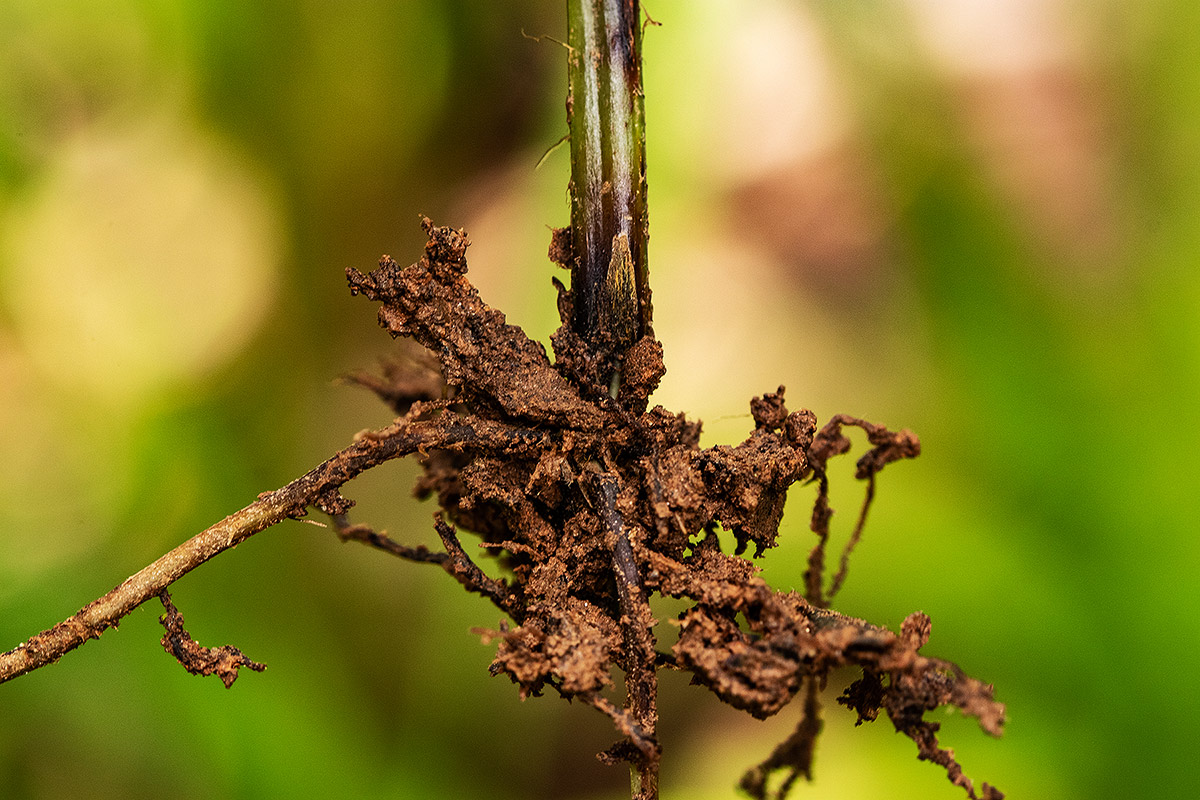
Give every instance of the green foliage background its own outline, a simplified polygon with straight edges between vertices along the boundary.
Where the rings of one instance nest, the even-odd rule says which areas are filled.
[[[987,740],[969,720],[947,715],[942,730],[969,774],[1020,798],[1175,797],[1186,791],[1200,714],[1192,674],[1200,654],[1194,422],[1200,379],[1200,61],[1200,14],[1193,2],[1011,4],[1060,19],[1062,48],[1034,69],[968,66],[928,37],[945,10],[921,16],[918,3],[658,0],[645,48],[655,321],[670,371],[657,399],[705,420],[709,443],[737,441],[751,425],[745,401],[785,383],[793,406],[855,414],[920,433],[925,455],[888,469],[839,609],[893,626],[919,608],[935,620],[929,650],[994,683],[1011,716],[1004,740]],[[472,276],[486,298],[543,341],[555,324],[547,227],[567,223],[565,148],[537,161],[564,132],[562,48],[521,34],[562,36],[562,2],[470,3],[459,0],[235,3],[224,0],[0,0],[0,645],[7,647],[56,622],[190,535],[308,469],[364,429],[389,421],[380,403],[334,379],[392,351],[368,304],[345,291],[344,267],[369,268],[383,251],[406,263],[420,255],[419,212],[470,231]],[[7,797],[622,797],[627,778],[592,759],[614,736],[598,714],[548,698],[519,702],[509,683],[486,676],[490,653],[468,629],[498,624],[495,612],[435,570],[391,561],[314,527],[291,522],[253,539],[177,583],[174,598],[202,643],[233,643],[270,667],[225,688],[183,672],[158,647],[157,609],[148,607],[58,664],[0,687],[0,795]],[[760,725],[669,674],[663,678],[664,798],[720,797],[796,723],[798,708]],[[815,781],[795,797],[961,797],[883,721],[856,731],[831,686]],[[414,466],[402,463],[352,484],[358,517],[405,541],[433,543],[428,507],[409,499]],[[798,489],[766,576],[779,587],[802,585],[809,489]],[[860,496],[848,461],[833,478],[843,532]],[[1021,47],[1022,35],[1000,25],[984,40]]]

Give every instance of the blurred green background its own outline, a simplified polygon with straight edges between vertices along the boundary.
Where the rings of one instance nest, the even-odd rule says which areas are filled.
[[[988,740],[969,720],[947,713],[942,734],[970,774],[1018,798],[1172,797],[1188,791],[1200,709],[1192,677],[1200,657],[1194,419],[1200,387],[1200,4],[1048,0],[655,0],[645,46],[655,324],[670,368],[656,400],[705,420],[707,443],[736,442],[751,428],[747,399],[785,383],[792,406],[854,414],[920,433],[923,457],[889,468],[837,608],[893,627],[918,608],[935,621],[928,651],[994,684],[1011,717],[1004,740]],[[343,268],[369,269],[383,251],[405,264],[420,256],[419,213],[470,231],[472,277],[486,299],[543,341],[555,325],[547,228],[567,223],[565,148],[537,161],[565,131],[563,49],[521,34],[563,36],[563,2],[118,0],[0,0],[0,646],[9,647],[63,618],[190,535],[301,473],[389,414],[376,400],[336,379],[394,351],[370,304],[346,292]],[[509,682],[486,676],[491,652],[468,629],[498,624],[497,612],[434,569],[397,562],[308,525],[285,523],[179,581],[173,595],[200,642],[234,644],[270,666],[233,687],[187,675],[159,647],[158,609],[149,605],[58,664],[0,687],[0,796],[19,798],[385,797],[614,798],[625,796],[628,776],[593,759],[615,736],[598,713],[551,698],[520,702]],[[797,707],[757,724],[675,675],[663,676],[664,798],[732,797],[737,778],[795,726]],[[962,797],[885,719],[861,729],[832,701],[851,675],[830,690],[814,785],[797,787],[797,798]],[[397,463],[351,484],[357,520],[432,545],[431,508],[409,498],[414,465]],[[780,547],[762,561],[769,581],[783,589],[802,585],[811,487],[795,490]],[[842,537],[860,498],[850,457],[833,475]]]

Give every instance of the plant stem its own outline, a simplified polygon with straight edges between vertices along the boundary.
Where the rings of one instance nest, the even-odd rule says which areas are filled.
[[[651,329],[651,310],[647,263],[647,222],[640,12],[638,0],[568,0],[569,90],[567,106],[571,146],[571,183],[573,252],[572,287],[574,300],[573,329],[596,355],[618,370],[624,352]]]

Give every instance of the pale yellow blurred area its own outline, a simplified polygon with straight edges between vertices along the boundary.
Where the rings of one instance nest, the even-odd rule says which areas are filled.
[[[0,513],[0,550],[0,596],[19,591],[44,568],[85,551],[109,528],[110,510],[127,486],[120,478],[127,463],[121,447],[104,447],[106,436],[89,436],[71,423],[71,409],[62,407],[48,386],[35,376],[26,351],[7,333],[0,328],[0,455],[0,480],[6,487],[6,501]],[[118,480],[93,480],[95,465],[107,457],[107,473]]]
[[[182,397],[241,352],[274,306],[284,244],[276,203],[264,175],[194,114],[185,67],[186,51],[173,36],[172,8],[155,17],[134,3],[67,3],[52,13],[39,13],[34,4],[13,2],[0,8],[0,108],[16,117],[0,160],[20,177],[0,183],[0,431],[0,478],[14,495],[0,510],[0,580],[6,590],[16,591],[15,576],[32,580],[43,569],[80,555],[112,535],[129,502],[139,423],[163,407],[163,397]]]
[[[8,524],[1,527],[6,569],[25,570],[74,555],[114,532],[112,515],[121,511],[129,449],[138,415],[154,409],[163,392],[181,392],[236,355],[256,332],[273,303],[280,256],[279,227],[267,195],[236,157],[165,115],[136,126],[89,126],[64,139],[26,193],[9,204],[2,226],[0,292],[10,330],[0,341],[7,391],[0,395],[0,458],[9,484],[22,485],[22,502],[5,507]]]
[[[5,228],[5,268],[2,291],[16,336],[31,368],[85,399],[121,408],[144,403],[145,397],[200,376],[234,355],[253,334],[272,303],[279,260],[278,226],[263,190],[231,155],[171,120],[153,118],[135,129],[84,129],[63,142],[35,187],[10,210]]]

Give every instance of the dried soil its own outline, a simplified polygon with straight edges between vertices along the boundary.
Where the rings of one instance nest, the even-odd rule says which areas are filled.
[[[411,420],[437,420],[445,435],[423,453],[424,473],[415,490],[419,497],[435,497],[444,517],[437,525],[447,553],[398,554],[439,563],[466,587],[489,598],[512,622],[483,635],[499,644],[491,673],[508,675],[524,697],[551,691],[589,703],[610,717],[623,738],[600,757],[635,764],[642,776],[640,797],[655,797],[660,750],[655,736],[657,669],[682,669],[726,702],[761,719],[777,713],[806,685],[804,708],[795,735],[743,778],[742,786],[754,797],[767,797],[767,780],[775,770],[788,772],[780,797],[798,775],[810,775],[813,740],[820,729],[816,687],[843,665],[860,667],[861,675],[838,700],[869,722],[884,710],[898,730],[916,741],[919,757],[941,764],[971,798],[978,796],[923,714],[947,703],[977,717],[985,732],[1000,735],[1004,711],[988,685],[966,676],[952,663],[920,655],[931,627],[927,616],[913,613],[898,634],[828,609],[830,596],[845,577],[846,552],[829,589],[825,588],[824,563],[829,521],[827,460],[850,449],[844,427],[862,427],[872,447],[858,462],[858,475],[873,496],[875,475],[888,463],[919,454],[918,438],[840,414],[821,428],[811,410],[788,410],[783,387],[750,401],[755,428],[739,446],[699,447],[700,423],[647,402],[665,370],[661,347],[651,333],[634,344],[622,358],[619,392],[600,379],[606,368],[570,328],[572,294],[559,284],[563,326],[552,338],[555,357],[483,302],[467,278],[465,233],[423,221],[429,239],[421,261],[403,269],[388,256],[368,275],[348,270],[350,289],[380,303],[379,321],[394,336],[411,337],[431,354],[441,378],[428,366],[390,366],[381,377],[362,379],[400,414]],[[771,589],[746,553],[759,557],[775,545],[789,486],[806,479],[819,482],[805,595]],[[649,599],[655,593],[692,602],[678,617],[679,637],[669,652],[658,651]],[[460,546],[455,528],[473,533],[507,566],[510,578],[497,581],[486,576]],[[619,709],[605,698],[616,667],[624,676],[626,703]],[[736,552],[722,552],[717,529],[732,531]],[[1004,796],[984,783],[983,798]]]

